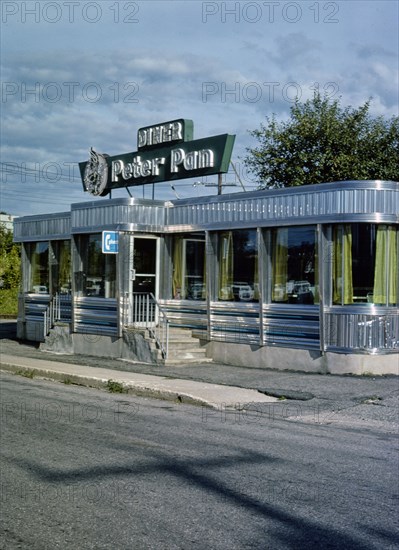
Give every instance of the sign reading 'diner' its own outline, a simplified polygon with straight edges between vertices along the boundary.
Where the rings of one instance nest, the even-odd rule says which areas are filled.
[[[224,134],[196,140],[193,139],[193,120],[179,119],[139,129],[137,135],[137,151],[113,156],[97,153],[92,147],[90,155],[90,160],[79,164],[84,190],[96,196],[106,196],[112,189],[189,178],[196,178],[221,173],[227,173],[235,140],[235,135]]]
[[[117,254],[119,250],[119,236],[118,232],[112,231],[102,231],[102,252],[106,254]]]

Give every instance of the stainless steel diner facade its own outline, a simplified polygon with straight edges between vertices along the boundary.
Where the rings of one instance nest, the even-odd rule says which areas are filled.
[[[185,199],[168,202],[133,199],[105,199],[71,205],[71,212],[19,218],[14,223],[14,240],[23,243],[23,287],[19,307],[18,333],[21,338],[39,341],[52,338],[57,350],[57,324],[67,327],[71,349],[104,355],[108,349],[117,355],[121,353],[119,343],[129,347],[131,340],[125,335],[133,330],[145,338],[147,326],[165,323],[190,329],[214,360],[234,365],[338,373],[399,373],[399,290],[398,269],[399,247],[399,183],[387,181],[346,181],[282,189]],[[119,253],[114,255],[101,253],[101,234],[105,229],[119,233]],[[137,347],[134,358],[143,360]]]

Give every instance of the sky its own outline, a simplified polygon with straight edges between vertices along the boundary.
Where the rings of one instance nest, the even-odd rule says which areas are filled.
[[[137,151],[137,130],[141,127],[182,118],[194,120],[194,140],[224,133],[236,135],[232,159],[240,178],[231,170],[224,178],[224,193],[255,189],[258,182],[245,168],[243,161],[248,148],[258,145],[250,133],[274,113],[278,120],[287,120],[296,97],[303,101],[312,97],[315,89],[341,101],[342,106],[358,107],[371,97],[371,115],[398,116],[398,2],[393,0],[291,1],[202,1],[198,0],[94,1],[3,1],[1,5],[1,210],[16,216],[65,211],[74,203],[98,199],[83,191],[77,163],[88,160],[90,147],[112,156]],[[186,180],[163,183],[128,188],[134,197],[170,200],[216,193],[216,176],[200,180]],[[112,197],[129,197],[125,188],[112,192]]]

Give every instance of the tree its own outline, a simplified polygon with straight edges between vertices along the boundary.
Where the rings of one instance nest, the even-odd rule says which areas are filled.
[[[370,100],[357,109],[340,107],[339,99],[332,100],[316,92],[313,98],[301,104],[298,99],[291,108],[290,120],[283,122],[277,122],[275,115],[266,118],[268,124],[261,124],[260,128],[249,133],[259,141],[259,146],[255,148],[247,148],[248,155],[244,160],[245,165],[259,178],[260,188],[275,188],[344,180],[363,180],[368,179],[399,180],[399,117],[393,117],[388,120],[381,117],[374,118],[369,114]]]
[[[4,227],[4,225],[0,224],[0,283],[2,288],[7,289],[14,289],[18,288],[20,281],[20,245],[13,243],[13,233]]]

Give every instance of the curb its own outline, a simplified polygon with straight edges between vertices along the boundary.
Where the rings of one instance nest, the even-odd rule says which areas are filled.
[[[15,365],[7,363],[2,363],[0,367],[0,372],[7,372],[29,378],[37,378],[56,381],[58,382],[88,387],[109,391],[109,382],[115,382],[123,388],[123,392],[108,392],[115,393],[134,395],[140,397],[148,397],[163,400],[172,401],[176,403],[187,404],[205,407],[212,409],[219,409],[218,405],[184,392],[179,392],[163,389],[163,390],[139,386],[116,379],[107,379],[91,377],[65,372],[56,372],[49,370],[23,366]]]

